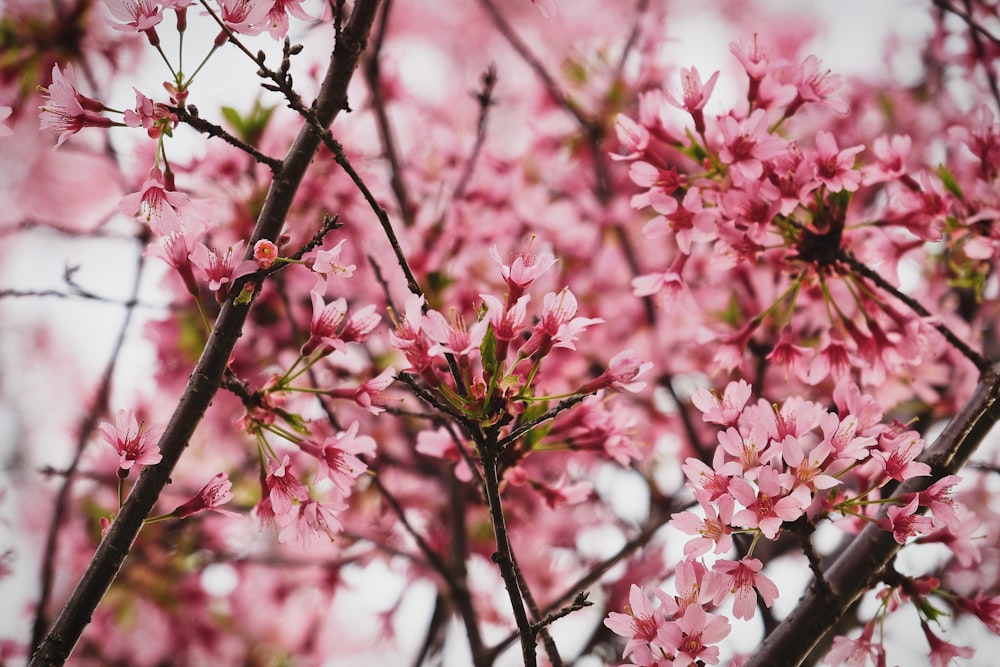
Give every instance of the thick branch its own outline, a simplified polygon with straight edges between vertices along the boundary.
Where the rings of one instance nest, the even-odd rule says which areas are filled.
[[[169,421],[159,443],[162,463],[144,469],[69,600],[33,657],[29,667],[44,667],[63,664],[78,641],[98,604],[118,573],[145,519],[150,513],[197,425],[200,421],[218,388],[249,311],[250,304],[237,305],[228,300],[223,306],[211,335],[173,415]],[[325,78],[314,106],[316,117],[328,126],[346,105],[347,87],[360,58],[379,4],[379,0],[359,0],[347,27],[338,40]],[[256,240],[276,238],[281,229],[295,193],[320,143],[318,132],[307,123],[297,136],[273,181],[248,247],[252,248]]]
[[[793,667],[799,665],[830,628],[834,627],[846,611],[873,583],[877,575],[901,547],[888,532],[870,523],[851,543],[824,575],[827,586],[812,588],[804,594],[794,610],[764,642],[745,667]],[[984,374],[971,398],[921,459],[933,467],[932,476],[911,479],[901,486],[897,495],[921,491],[943,477],[959,471],[988,432],[1000,418],[1000,364],[995,364]]]

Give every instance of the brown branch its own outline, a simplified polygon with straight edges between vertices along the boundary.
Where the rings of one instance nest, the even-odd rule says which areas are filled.
[[[802,596],[795,608],[767,638],[745,667],[797,667],[853,604],[873,585],[877,577],[901,547],[890,533],[870,522],[823,575],[827,586],[814,586]],[[989,431],[1000,419],[1000,364],[996,364],[984,373],[973,394],[963,408],[951,421],[932,446],[920,459],[932,467],[932,475],[909,480],[901,486],[896,495],[919,492],[944,477],[959,471]]]
[[[46,667],[63,664],[77,643],[100,601],[117,575],[140,529],[170,478],[171,473],[218,388],[252,303],[240,304],[228,299],[223,305],[209,339],[159,443],[162,462],[144,469],[67,603],[32,658],[29,667]],[[348,24],[338,40],[314,107],[316,117],[327,127],[347,104],[347,89],[365,46],[380,0],[359,0],[355,5]],[[299,132],[272,183],[251,239],[250,249],[258,239],[276,239],[284,223],[293,198],[320,144],[319,133],[307,123]]]

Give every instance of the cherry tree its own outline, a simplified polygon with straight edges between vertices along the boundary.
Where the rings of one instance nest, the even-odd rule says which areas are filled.
[[[671,46],[700,9],[662,0],[616,3],[515,0],[412,4],[387,0],[8,0],[0,15],[0,218],[3,310],[5,461],[0,587],[7,588],[0,665],[345,665],[369,663],[471,665],[881,665],[910,659],[971,665],[979,638],[1000,634],[1000,533],[994,424],[1000,415],[1000,287],[994,267],[1000,252],[999,10],[990,1],[927,0],[920,24],[888,35],[881,59],[851,76],[831,69],[814,49],[829,26],[812,13],[739,2],[709,3],[718,72]],[[58,284],[45,287],[40,266],[62,264]]]

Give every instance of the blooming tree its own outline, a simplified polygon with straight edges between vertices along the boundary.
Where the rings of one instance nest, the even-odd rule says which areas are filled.
[[[522,665],[882,665],[907,653],[893,635],[926,637],[920,651],[935,666],[975,655],[970,637],[1000,634],[1000,508],[994,498],[999,460],[988,433],[1000,414],[1000,286],[994,267],[1000,255],[999,17],[994,2],[928,0],[919,39],[897,35],[884,60],[855,78],[832,72],[809,47],[824,26],[740,2],[715,3],[718,32],[735,31],[728,69],[709,72],[665,49],[685,3],[498,0],[458,3],[279,0],[8,0],[0,15],[0,180],[5,262],[19,262],[39,241],[74,253],[58,290],[34,287],[26,264],[1,301],[6,351],[2,386],[14,437],[8,448],[0,586],[32,581],[0,645],[0,664],[63,665],[348,665],[386,658],[401,664]],[[93,355],[61,343],[60,317],[71,305],[85,308],[114,342],[103,370],[84,369]],[[134,278],[121,298],[124,267],[106,266],[111,282],[94,289],[81,279],[113,244],[130,244]],[[153,62],[160,87],[148,87],[138,62]],[[57,303],[47,321],[19,307]],[[127,361],[141,347],[155,359],[144,366]]]

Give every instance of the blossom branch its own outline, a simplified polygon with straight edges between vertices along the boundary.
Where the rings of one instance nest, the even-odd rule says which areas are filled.
[[[228,299],[223,305],[209,339],[158,445],[162,456],[161,464],[145,467],[67,603],[33,656],[29,667],[47,667],[63,664],[78,641],[97,606],[119,571],[143,524],[170,478],[171,473],[218,388],[252,304],[238,303]],[[324,126],[329,125],[346,105],[347,87],[360,58],[379,4],[378,0],[360,0],[355,6],[346,28],[337,43],[315,104],[315,115]],[[309,124],[299,132],[273,181],[251,239],[275,239],[280,231],[299,185],[320,143],[318,132]]]
[[[932,315],[922,304],[900,291],[876,272],[845,250],[839,249],[839,259],[848,265],[854,271],[872,281],[876,286],[889,293],[922,317],[931,319]],[[985,372],[990,366],[990,362],[984,357],[955,335],[947,326],[939,322],[935,322],[931,325],[956,349],[975,364],[976,368],[981,372]]]
[[[750,667],[791,667],[799,665],[814,647],[871,585],[877,576],[901,547],[891,533],[870,521],[824,574],[828,587],[816,586],[806,592],[793,610],[768,637],[746,665]],[[919,459],[932,467],[932,475],[910,479],[900,487],[895,497],[920,491],[946,476],[959,471],[988,432],[1000,419],[1000,363],[984,372],[973,394],[961,410],[949,423],[930,449]],[[878,517],[885,516],[885,508]]]
[[[202,118],[194,113],[190,107],[170,107],[170,111],[180,120],[199,132],[208,136],[221,139],[230,145],[246,153],[259,163],[266,165],[274,174],[282,167],[282,161],[267,155],[263,153],[253,146],[233,135],[222,127]]]

